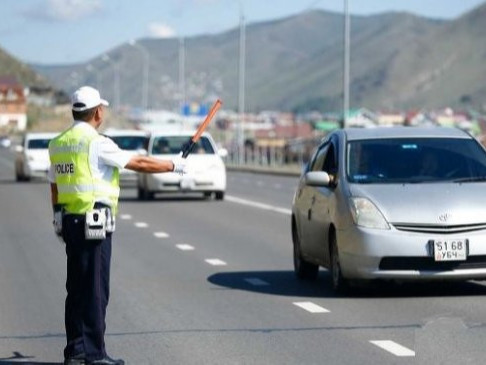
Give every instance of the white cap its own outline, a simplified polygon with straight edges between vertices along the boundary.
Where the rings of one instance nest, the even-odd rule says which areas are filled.
[[[71,98],[72,106],[72,110],[79,112],[87,110],[96,107],[100,105],[108,106],[110,104],[105,100],[100,98],[100,94],[98,90],[92,87],[88,86],[83,86],[74,92]]]

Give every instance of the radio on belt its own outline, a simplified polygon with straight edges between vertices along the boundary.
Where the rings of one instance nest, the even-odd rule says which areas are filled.
[[[85,239],[90,240],[101,240],[106,238],[106,213],[104,209],[94,209],[87,212],[85,222]]]

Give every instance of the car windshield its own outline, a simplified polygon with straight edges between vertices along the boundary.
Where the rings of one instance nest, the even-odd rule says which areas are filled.
[[[151,153],[154,154],[178,154],[181,150],[184,144],[189,140],[189,136],[163,136],[157,137],[154,140]],[[203,136],[196,144],[192,152],[194,154],[214,154],[214,150],[208,138]]]
[[[146,149],[147,139],[147,137],[143,136],[111,136],[113,137],[109,137],[123,150],[127,150],[134,151],[142,149]]]
[[[48,149],[48,144],[49,146],[50,139],[30,139],[28,142],[27,148],[30,149]]]
[[[347,177],[350,182],[363,184],[376,183],[420,183],[448,181],[464,182],[486,180],[486,153],[474,139],[443,138],[395,138],[391,139],[359,140],[349,142],[347,150]]]

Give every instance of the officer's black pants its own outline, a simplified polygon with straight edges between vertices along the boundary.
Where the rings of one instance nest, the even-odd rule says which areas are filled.
[[[84,227],[85,223],[84,216],[74,215],[66,215],[63,220],[63,238],[66,244],[67,264],[67,278],[66,283],[67,295],[65,305],[65,323],[67,342],[64,352],[64,357],[69,358],[84,353],[88,361],[100,359],[106,356],[104,337],[106,326],[105,322],[106,310],[109,299],[109,287],[111,252],[111,234],[107,234],[106,240],[85,240]]]

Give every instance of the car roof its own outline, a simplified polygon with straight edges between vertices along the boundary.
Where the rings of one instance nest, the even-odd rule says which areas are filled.
[[[157,132],[152,132],[151,136],[154,137],[173,136],[180,136],[191,137],[197,132],[195,131],[155,131]],[[209,132],[205,132],[201,135],[206,137],[210,136]]]
[[[112,137],[121,136],[149,136],[149,133],[145,131],[132,129],[134,130],[128,129],[109,129],[103,132],[104,135]]]
[[[30,132],[25,135],[26,140],[27,139],[51,139],[57,136],[60,133],[54,133],[34,132]]]
[[[472,137],[467,133],[457,128],[441,127],[378,127],[376,128],[348,128],[343,130],[344,135],[345,134],[348,141],[353,140],[371,139],[398,138],[458,138],[471,139]]]

